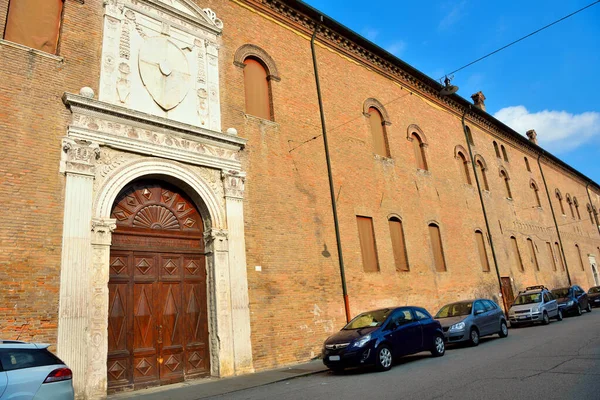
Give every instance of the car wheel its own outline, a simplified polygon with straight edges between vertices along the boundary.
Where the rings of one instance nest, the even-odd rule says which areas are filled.
[[[588,313],[592,312],[592,308],[589,302],[588,303],[586,310]]]
[[[432,347],[431,352],[434,357],[439,357],[444,355],[445,353],[445,345],[443,337],[437,334],[434,338]]]
[[[480,339],[478,330],[474,328],[472,328],[470,332],[469,338],[469,342],[471,346],[478,346]]]
[[[563,315],[562,310],[559,309],[557,315],[557,321],[562,321],[563,319]]]
[[[580,305],[578,303],[576,313],[577,316],[581,316],[582,314],[582,310]]]
[[[389,347],[385,345],[379,347],[377,352],[376,363],[377,369],[381,371],[386,371],[390,369],[392,365],[393,360],[392,353]]]
[[[549,317],[546,311],[544,311],[543,314],[542,324],[544,325],[548,325],[550,321],[549,322]]]
[[[500,338],[504,338],[508,336],[508,329],[506,321],[502,320],[501,323],[501,325],[499,333],[498,333]]]

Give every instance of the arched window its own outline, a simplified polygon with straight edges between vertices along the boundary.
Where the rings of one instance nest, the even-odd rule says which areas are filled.
[[[5,40],[17,43],[52,54],[56,54],[59,36],[63,4],[64,0],[10,0],[4,35]]]
[[[507,198],[512,199],[512,196],[510,187],[508,174],[504,170],[500,170],[500,177],[504,180],[505,188],[505,193]]]
[[[535,204],[537,207],[541,207],[541,202],[539,194],[539,190],[537,185],[535,181],[531,180],[530,185],[530,187],[533,191],[534,192]]]
[[[496,141],[493,141],[494,151],[495,149],[495,154],[497,158],[501,158],[501,157],[498,145]]]
[[[389,219],[390,236],[391,236],[393,252],[397,271],[409,271],[409,267],[408,263],[406,247],[402,221],[399,218],[393,217]]]
[[[390,155],[387,140],[387,133],[385,127],[384,121],[381,113],[378,109],[374,107],[370,107],[368,110],[369,120],[373,143],[373,149],[374,153],[386,157],[390,157]]]
[[[540,269],[536,253],[534,244],[532,240],[533,239],[528,238],[527,241],[531,261],[537,271],[541,270]]]
[[[556,260],[552,250],[552,247],[550,242],[546,242],[546,245],[549,257],[550,257],[553,268],[553,271],[557,271],[557,269]]]
[[[417,166],[420,170],[428,170],[428,167],[424,149],[425,146],[420,137],[416,133],[412,133],[411,137],[413,145]]]
[[[561,270],[565,271],[565,266],[564,261],[562,255],[562,251],[561,253],[560,247],[558,242],[555,242],[555,253],[559,261],[559,263],[561,266]]]
[[[486,173],[486,169],[483,162],[481,160],[477,160],[476,163],[477,168],[480,172],[481,179],[483,184],[483,189],[487,191],[490,191],[489,187]]]
[[[271,107],[271,93],[270,82],[267,78],[268,76],[267,71],[264,65],[259,59],[253,57],[249,57],[244,60],[244,80],[246,113],[267,120],[272,120],[273,118]]]
[[[471,185],[472,184],[470,175],[470,171],[468,162],[466,158],[463,154],[462,152],[458,152],[457,155],[457,159],[459,163],[459,169],[463,178],[464,183]]]
[[[478,250],[479,255],[482,268],[482,271],[486,272],[490,272],[490,268],[483,234],[480,230],[476,230],[475,233]]]
[[[524,157],[524,160],[526,168],[528,172],[531,172],[531,170],[529,162],[527,157]]]
[[[576,197],[573,197],[573,203],[575,207],[578,219],[580,220],[582,219],[581,216],[579,209],[579,205],[578,201]]]
[[[594,218],[592,208],[590,204],[588,202],[587,206],[587,210],[589,215],[590,221],[592,224],[593,226],[594,224]]]
[[[429,231],[431,244],[434,260],[435,267],[437,272],[443,272],[447,270],[445,260],[440,231],[439,226],[432,222],[429,226]]]
[[[561,213],[562,215],[566,215],[563,203],[563,198],[561,193],[559,189],[556,189],[555,192],[556,198],[558,199],[560,207]]]
[[[465,126],[465,128],[467,139],[470,145],[474,145],[474,142],[471,130],[470,129],[468,126]]]
[[[578,255],[580,263],[581,270],[584,271],[585,269],[584,265],[580,248],[578,244],[575,244],[575,245]]]
[[[516,238],[512,235],[510,238],[513,251],[513,257],[514,255],[516,265],[519,271],[523,272],[525,270],[524,269],[521,257]]]
[[[502,145],[501,144],[501,149],[504,161],[507,162],[509,162],[506,150],[504,146]]]
[[[595,206],[592,206],[592,211],[595,221],[595,225],[600,225],[599,221],[598,220],[598,214],[597,210]]]
[[[570,211],[572,218],[575,218],[575,215],[572,200],[569,194],[567,192],[566,196],[566,200],[568,205],[570,209]]]

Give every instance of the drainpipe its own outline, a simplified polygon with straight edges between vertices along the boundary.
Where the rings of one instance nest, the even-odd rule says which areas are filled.
[[[555,226],[557,233],[562,255],[563,261],[567,275],[569,287],[572,285],[568,266],[560,233],[558,224],[556,219],[554,210],[551,198],[540,161],[542,154],[540,153],[537,159],[538,166],[540,170],[550,206]]]
[[[466,130],[465,119],[466,113],[472,108],[469,104],[469,108],[464,110],[461,121],[467,145],[468,150],[474,173],[480,201],[482,209],[491,250],[500,292],[503,295],[501,278],[498,266],[497,259],[490,228],[485,205],[478,175],[470,141]],[[507,305],[503,297],[503,303],[506,315],[508,315]]]
[[[590,207],[592,207],[592,212],[594,216],[594,219],[599,233],[600,235],[600,224],[598,224],[598,217],[596,212],[594,212],[594,210],[591,197],[588,189],[591,182],[588,182],[586,186],[586,192],[588,196]]]
[[[315,48],[315,40],[320,24],[316,24],[314,32],[311,39],[311,48],[318,99],[322,129],[322,135],[324,143],[325,154],[328,174],[329,186],[335,230],[340,273],[341,277],[342,289],[346,317],[346,321],[350,323],[351,317],[345,275],[338,218],[334,186],[328,144],[325,119],[322,99]],[[323,21],[322,15],[319,21]]]

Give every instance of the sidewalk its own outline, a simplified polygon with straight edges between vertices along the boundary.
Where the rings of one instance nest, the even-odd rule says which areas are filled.
[[[323,372],[327,370],[320,359],[306,363],[293,366],[234,377],[220,379],[218,378],[209,378],[193,380],[181,383],[129,392],[112,395],[108,397],[108,400],[130,399],[155,400],[194,400],[203,399],[261,386]]]

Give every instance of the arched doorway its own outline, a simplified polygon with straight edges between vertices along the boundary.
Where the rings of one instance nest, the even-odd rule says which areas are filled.
[[[140,180],[125,187],[116,198],[111,213],[117,224],[110,251],[107,378],[109,392],[178,382],[188,378],[210,374],[210,362],[208,330],[206,269],[202,218],[193,202],[179,189],[165,182],[151,180]]]

